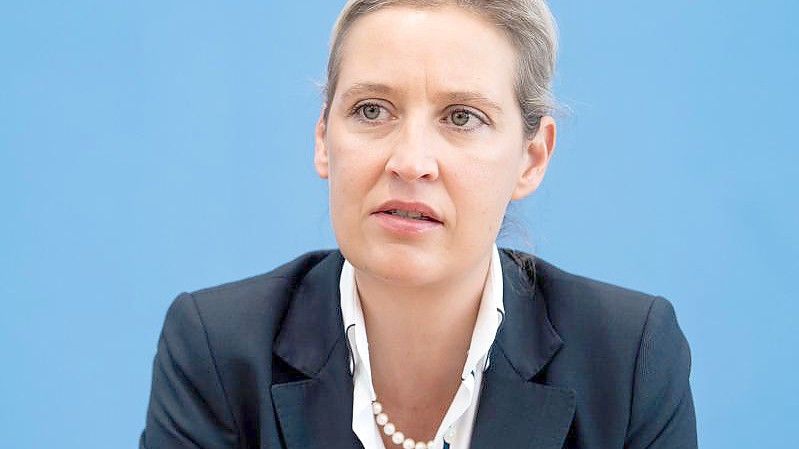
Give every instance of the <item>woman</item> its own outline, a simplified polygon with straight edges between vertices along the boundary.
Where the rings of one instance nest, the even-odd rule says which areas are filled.
[[[178,296],[167,313],[154,364],[152,393],[140,448],[480,448],[696,448],[695,418],[689,381],[690,351],[668,300],[571,274],[529,254],[496,247],[495,240],[508,204],[534,192],[542,180],[555,146],[556,129],[549,95],[556,51],[555,25],[543,0],[459,1],[349,0],[333,31],[325,103],[316,126],[315,169],[329,183],[331,219],[339,249],[308,252],[266,274]]]

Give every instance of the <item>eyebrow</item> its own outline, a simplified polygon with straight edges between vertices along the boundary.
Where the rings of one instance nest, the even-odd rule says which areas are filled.
[[[470,103],[475,102],[484,104],[493,109],[498,113],[502,113],[502,109],[499,104],[483,94],[476,91],[456,91],[454,92],[448,92],[442,95],[448,102],[455,103]]]
[[[359,82],[354,84],[342,94],[342,99],[346,100],[351,97],[367,93],[388,94],[393,93],[394,89],[385,84],[369,82]]]
[[[477,91],[451,91],[440,94],[438,97],[442,98],[451,103],[473,103],[471,102],[481,103],[493,109],[498,113],[502,113],[502,107],[495,101],[483,94]],[[354,84],[342,94],[342,99],[346,100],[351,97],[363,94],[372,93],[384,95],[391,94],[397,91],[390,86],[382,83],[366,82],[359,82]]]

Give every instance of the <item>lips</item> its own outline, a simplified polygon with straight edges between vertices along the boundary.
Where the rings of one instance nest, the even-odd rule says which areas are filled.
[[[442,223],[442,218],[432,207],[422,202],[395,200],[390,200],[385,202],[373,211],[373,213],[382,213],[390,211],[401,211],[411,213],[421,214],[423,219],[440,223]]]

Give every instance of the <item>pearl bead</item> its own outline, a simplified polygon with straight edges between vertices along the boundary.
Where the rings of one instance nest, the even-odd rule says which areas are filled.
[[[405,440],[404,435],[402,432],[398,431],[392,435],[392,441],[396,444],[400,444]]]
[[[387,415],[385,413],[381,413],[377,415],[376,420],[377,423],[382,426],[386,424],[387,423],[389,419]]]
[[[387,414],[381,410],[383,410],[382,404],[377,401],[372,401],[372,410],[375,416],[376,423],[383,428],[383,432],[390,437],[392,442],[397,445],[401,445],[403,449],[435,449],[434,440],[431,440],[426,443],[419,441],[417,442],[410,438],[406,438],[402,432],[397,430],[395,424],[391,423]],[[451,425],[445,437],[447,442],[451,442],[451,439],[454,438],[455,429]]]

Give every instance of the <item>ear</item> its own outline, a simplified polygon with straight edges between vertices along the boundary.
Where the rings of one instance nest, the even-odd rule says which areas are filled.
[[[556,140],[556,124],[554,120],[551,116],[543,116],[540,120],[538,131],[533,138],[525,140],[525,149],[516,186],[511,197],[512,200],[520,200],[536,190],[542,181],[550,159],[554,152]]]
[[[325,145],[326,125],[324,115],[327,105],[325,104],[322,108],[320,115],[315,127],[314,165],[319,176],[323,179],[327,179],[329,174],[329,160],[326,146]]]

